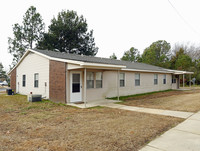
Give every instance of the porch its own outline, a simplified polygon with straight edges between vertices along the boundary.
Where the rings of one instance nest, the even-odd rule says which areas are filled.
[[[67,104],[81,108],[99,106],[103,104],[110,103],[119,102],[115,100],[107,100],[104,98],[108,97],[119,96],[119,89],[120,85],[119,80],[119,72],[122,68],[126,68],[124,66],[118,65],[105,65],[99,66],[87,63],[87,65],[81,65],[69,64],[67,65],[66,76],[66,102]],[[110,89],[108,80],[113,82],[113,89]],[[108,95],[108,93],[114,95],[112,96]]]
[[[185,82],[186,78],[185,80],[185,75],[189,75],[189,86],[191,89],[191,75],[195,73],[191,72],[183,71],[175,70],[171,70],[169,71],[174,71],[174,73],[172,75],[172,89],[179,89],[184,90],[185,88]],[[181,85],[181,77],[182,79],[182,88]]]
[[[93,64],[89,65],[89,64],[82,65],[68,64],[66,72],[66,103],[70,105],[75,106],[82,108],[98,106],[108,103],[118,102],[119,100],[119,96],[124,96],[142,93],[172,89],[180,89],[180,78],[181,76],[185,77],[185,74],[189,74],[191,80],[191,75],[193,72],[180,71],[176,70],[167,70],[166,72],[138,71],[126,71],[124,66],[112,65],[111,66],[107,65],[98,66]],[[117,97],[118,101],[112,100],[106,100],[105,98]],[[156,82],[155,84],[155,75],[157,75]],[[185,86],[184,82],[182,86]]]

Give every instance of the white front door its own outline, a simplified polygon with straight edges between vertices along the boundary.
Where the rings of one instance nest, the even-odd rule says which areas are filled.
[[[70,102],[78,102],[82,101],[82,75],[80,71],[72,71],[70,74]]]

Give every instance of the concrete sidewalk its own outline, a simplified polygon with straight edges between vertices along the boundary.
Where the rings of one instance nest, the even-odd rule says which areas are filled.
[[[189,112],[173,111],[169,110],[155,109],[148,108],[138,107],[124,105],[111,103],[106,103],[108,104],[101,104],[101,106],[109,107],[110,108],[114,108],[126,110],[140,112],[154,114],[160,115],[171,116],[180,118],[184,118],[185,119],[189,117],[195,113]]]
[[[102,106],[111,108],[115,108],[119,109],[132,111],[139,112],[154,114],[167,116],[171,116],[180,118],[184,118],[185,119],[189,117],[195,113],[189,112],[173,111],[169,110],[155,109],[141,107],[127,106],[128,105],[114,104],[121,101],[113,100],[109,100],[105,99],[103,100],[102,100],[87,102],[86,106],[83,102],[81,103],[68,103],[68,105],[75,106],[81,108],[86,108],[98,106]]]
[[[89,102],[87,103],[87,107],[99,106],[103,106],[111,108],[115,108],[125,110],[140,112],[148,113],[153,114],[169,116],[177,117],[186,119],[186,120],[175,127],[169,130],[159,137],[152,141],[139,151],[200,151],[200,110],[199,112],[195,114],[191,112],[184,112],[167,110],[155,109],[139,107],[129,106],[118,104],[114,104],[118,101],[114,100],[105,100],[107,99],[96,102]],[[84,104],[70,104],[81,108],[85,108]]]
[[[190,117],[186,120],[175,127],[169,130],[159,137],[152,141],[139,151],[200,151],[200,112],[198,112]]]

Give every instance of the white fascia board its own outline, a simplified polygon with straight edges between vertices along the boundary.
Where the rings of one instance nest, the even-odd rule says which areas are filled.
[[[44,57],[51,60],[63,62],[66,62],[74,64],[79,64],[79,65],[84,62],[71,60],[58,58],[48,56],[39,52],[29,49],[29,51],[34,52],[34,53]]]
[[[121,68],[126,68],[126,66],[117,65],[105,64],[91,63],[84,62],[82,61],[78,61],[66,59],[57,58],[48,56],[39,52],[33,50],[29,50],[39,55],[47,58],[51,60],[63,62],[75,64],[77,64],[81,66],[91,66],[106,67]]]
[[[185,71],[181,72],[176,72],[175,70],[174,74],[178,75],[179,74],[194,74],[194,72],[189,72]]]
[[[124,71],[129,71],[142,72],[151,72],[155,73],[153,72],[158,73],[175,73],[170,71],[165,70],[167,71],[162,71],[148,70],[134,69],[121,69]]]
[[[121,68],[119,69],[124,68],[126,68],[126,66],[119,65],[105,64],[96,63],[92,63],[82,62],[84,63],[80,64],[81,66],[86,67],[96,67],[94,66],[99,67],[113,68]]]
[[[58,61],[63,62],[75,64],[77,64],[83,67],[88,66],[93,67],[93,66],[111,68],[126,68],[126,66],[117,65],[105,64],[89,63],[84,62],[80,61],[76,61],[72,60],[64,59],[52,57],[49,56],[36,51],[31,49],[27,49],[25,53],[20,60],[11,71],[8,72],[8,75],[10,75],[10,74],[21,62],[26,56],[29,52],[32,52],[41,56],[50,60]]]
[[[13,69],[8,72],[8,75],[10,75],[10,74],[22,61],[28,54],[30,52],[32,52],[39,55],[40,56],[41,56],[50,60],[58,61],[62,62],[66,62],[75,64],[79,64],[79,65],[84,62],[78,61],[69,60],[65,59],[62,59],[51,57],[36,51],[31,49],[27,49],[26,51],[19,61],[15,66]]]
[[[185,74],[194,74],[194,72],[187,72],[187,70]]]
[[[194,74],[194,72],[183,71],[179,70],[170,70],[168,71],[173,71],[175,75],[176,73],[177,75],[180,74]]]
[[[10,70],[7,74],[10,75],[10,74],[21,62],[27,55],[29,52],[29,51],[28,49],[20,59],[18,63],[13,67],[14,68]]]

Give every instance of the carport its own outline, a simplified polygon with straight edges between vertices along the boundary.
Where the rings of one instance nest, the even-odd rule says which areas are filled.
[[[185,75],[189,75],[189,85],[191,88],[191,75],[195,73],[194,72],[190,72],[177,70],[169,70],[174,72],[172,76],[172,84],[175,83],[176,83],[176,86],[178,90],[180,87],[180,81],[181,77],[180,79],[181,75],[183,79],[183,89],[185,86],[185,82],[184,78],[185,80]],[[177,80],[174,80],[175,79]]]

